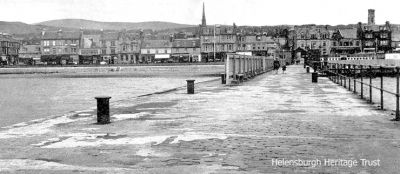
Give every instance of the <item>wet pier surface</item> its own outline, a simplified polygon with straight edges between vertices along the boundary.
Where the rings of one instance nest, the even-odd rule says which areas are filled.
[[[61,117],[45,119],[14,125],[0,131],[0,173],[95,173],[323,173],[397,173],[400,169],[400,123],[392,122],[390,113],[378,110],[345,89],[331,82],[326,78],[319,78],[317,83],[311,83],[311,74],[307,74],[303,66],[289,66],[286,74],[267,73],[237,86],[222,86],[219,81],[195,84],[195,94],[188,95],[185,88],[161,94],[147,96],[115,104],[111,109],[111,125],[96,125],[95,110],[78,111]],[[273,160],[320,160],[322,164],[312,166],[280,165],[274,164]],[[327,160],[356,160],[357,164],[352,166],[342,163],[325,163]],[[361,163],[367,159],[370,163]]]

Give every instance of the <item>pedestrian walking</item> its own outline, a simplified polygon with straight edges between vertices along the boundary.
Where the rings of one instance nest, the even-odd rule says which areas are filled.
[[[284,64],[282,67],[283,74],[285,74],[286,69],[286,65]]]
[[[280,63],[279,60],[275,59],[273,63],[273,69],[275,72],[275,74],[278,74],[278,71],[280,67]]]

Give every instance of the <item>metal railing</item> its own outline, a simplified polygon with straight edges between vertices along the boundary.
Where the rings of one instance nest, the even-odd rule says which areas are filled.
[[[384,110],[384,93],[385,93],[395,96],[396,103],[395,118],[392,120],[400,121],[400,112],[399,107],[400,103],[399,96],[399,78],[400,74],[399,72],[400,68],[391,66],[380,66],[364,65],[356,64],[334,63],[328,63],[328,70],[327,70],[330,80],[340,85],[357,94],[357,84],[360,84],[360,93],[361,99],[364,99],[364,85],[369,89],[369,99],[365,99],[372,103],[373,101],[373,94],[372,89],[380,90],[380,109]],[[387,75],[391,75],[396,77],[396,92],[394,92],[384,89],[383,77]],[[380,77],[380,82],[379,86],[374,86],[372,79]],[[365,77],[369,78],[369,83],[365,83],[364,78]],[[353,89],[350,87],[353,86]],[[353,83],[353,85],[350,84]]]

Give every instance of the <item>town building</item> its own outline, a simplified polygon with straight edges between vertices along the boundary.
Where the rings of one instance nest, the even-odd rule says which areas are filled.
[[[361,41],[358,36],[357,29],[338,29],[332,34],[331,47],[331,54],[351,54],[360,53],[361,51]]]
[[[20,64],[31,65],[36,65],[41,63],[41,48],[40,41],[38,42],[26,42],[22,44],[19,53],[19,62]]]
[[[101,54],[102,61],[104,61],[108,63],[109,64],[117,64],[119,61],[118,52],[119,52],[118,48],[119,42],[119,36],[118,32],[102,32],[100,39],[101,51],[100,56]]]
[[[101,32],[91,31],[80,31],[82,32],[80,49],[79,50],[79,64],[98,64],[102,61],[101,52],[101,45],[100,40],[101,36]]]
[[[391,26],[388,20],[384,25],[376,25],[375,22],[375,10],[373,9],[369,9],[368,12],[368,24],[362,24],[360,21],[358,24],[358,35],[362,42],[362,52],[367,53],[377,53],[381,54],[390,52],[392,51],[391,34]]]
[[[168,40],[145,40],[143,44],[142,45],[141,52],[141,56],[139,59],[139,63],[146,63],[165,62],[170,62],[174,61],[169,58],[171,58],[172,48],[172,43]]]
[[[200,36],[201,44],[201,54],[202,60],[207,61],[205,62],[214,61],[220,61],[229,53],[235,53],[237,49],[237,45],[236,28],[235,26],[223,26],[203,27],[202,25],[201,30]]]
[[[201,60],[200,43],[200,39],[198,38],[189,38],[185,39],[175,39],[172,43],[172,53],[171,57],[172,57],[174,62],[200,62]]]
[[[126,31],[122,31],[119,35],[118,40],[119,51],[118,54],[119,59],[119,63],[124,64],[135,64],[138,62],[140,51],[140,43],[141,43],[140,39],[140,35],[136,33],[127,33]]]
[[[380,53],[384,53],[391,52],[392,47],[391,42],[391,28],[389,22],[387,21],[385,25],[364,25],[360,23],[358,25],[358,32],[360,36],[360,38],[362,42],[362,52],[368,53],[371,52]]]
[[[42,32],[41,47],[41,61],[51,65],[70,64],[77,64],[79,61],[79,55],[78,55],[81,42],[81,32],[68,32],[60,30],[56,32]]]
[[[271,37],[266,35],[267,34],[263,34],[257,33],[259,34],[253,33],[246,33],[242,34],[238,34],[237,37],[237,53],[238,53],[246,55],[265,56],[269,56],[273,57],[277,56],[275,54],[278,47],[278,43]]]
[[[329,55],[331,46],[330,43],[331,34],[332,32],[326,27],[311,26],[309,27],[303,27],[295,28],[295,44],[296,50],[301,50],[307,52],[311,50],[316,53],[317,53],[322,56],[326,56]]]
[[[1,48],[0,57],[0,65],[14,65],[18,63],[18,56],[20,48],[20,44],[18,40],[14,39],[11,35],[1,33],[0,36],[0,44]]]
[[[397,30],[392,30],[391,36],[392,46],[392,51],[398,53],[400,53],[400,29],[395,29]]]

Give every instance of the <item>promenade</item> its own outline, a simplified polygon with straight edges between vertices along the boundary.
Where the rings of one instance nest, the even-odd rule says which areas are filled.
[[[390,113],[379,110],[345,89],[333,83],[326,78],[319,78],[317,83],[311,83],[311,74],[307,74],[302,65],[289,66],[286,74],[265,73],[237,86],[227,86],[220,84],[220,80],[195,85],[195,95],[186,94],[186,87],[165,93],[150,95],[112,103],[111,107],[112,123],[107,125],[95,125],[95,109],[73,112],[63,116],[14,125],[0,130],[0,173],[222,173],[372,173],[398,173],[400,169],[400,123],[390,121],[393,117]],[[314,165],[298,166],[288,163],[278,165],[277,160],[322,161]]]

